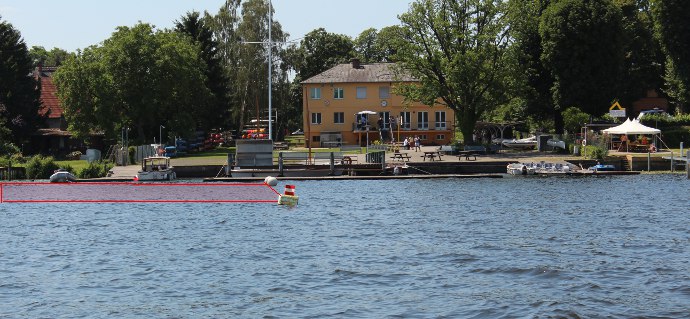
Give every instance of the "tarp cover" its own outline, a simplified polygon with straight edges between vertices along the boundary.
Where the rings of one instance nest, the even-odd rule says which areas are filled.
[[[608,129],[603,130],[604,133],[611,134],[641,134],[645,135],[650,134],[659,134],[661,131],[655,128],[651,128],[641,124],[637,118],[632,120],[628,119],[622,124]]]

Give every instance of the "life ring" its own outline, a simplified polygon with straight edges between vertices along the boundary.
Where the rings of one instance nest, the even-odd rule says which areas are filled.
[[[586,140],[582,140],[582,145],[585,146],[587,145],[587,141]]]
[[[348,156],[344,156],[346,157],[343,157],[342,161],[344,165],[352,165],[352,159]]]

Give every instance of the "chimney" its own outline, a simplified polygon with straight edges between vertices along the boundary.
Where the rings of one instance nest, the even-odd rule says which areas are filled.
[[[361,61],[357,58],[353,58],[352,60],[351,58],[351,63],[353,68],[355,69],[359,69],[361,67],[360,62]]]

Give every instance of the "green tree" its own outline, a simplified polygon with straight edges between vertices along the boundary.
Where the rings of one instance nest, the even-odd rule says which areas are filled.
[[[46,66],[59,66],[72,54],[60,48],[54,48],[48,51],[42,46],[33,46],[29,51],[30,56],[34,67],[38,66],[39,62]]]
[[[287,40],[288,34],[283,32],[279,22],[272,20],[271,33],[272,46],[268,45],[268,20],[269,7],[267,2],[262,0],[251,0],[243,2],[236,0],[228,0],[213,18],[213,30],[219,42],[220,54],[228,77],[232,85],[229,89],[232,107],[230,116],[234,124],[240,131],[247,122],[258,117],[266,119],[267,115],[268,95],[268,51],[270,46],[273,67],[271,71],[272,95],[272,107],[279,112],[278,121],[274,126],[275,132],[280,132],[285,125],[285,103],[282,99],[288,95],[285,91],[287,86],[287,69],[282,60],[283,55],[282,43]]]
[[[115,33],[100,46],[91,46],[68,60],[54,75],[59,97],[65,108],[65,115],[69,125],[69,130],[79,137],[83,137],[94,131],[104,132],[107,138],[116,138],[121,128],[128,127],[134,129],[130,137],[142,143],[153,141],[153,137],[158,135],[160,125],[164,125],[170,131],[180,135],[188,135],[200,124],[209,110],[210,91],[205,85],[205,65],[199,56],[197,48],[189,38],[172,31],[155,31],[150,24],[140,23],[132,27],[118,27]]]
[[[329,69],[336,65],[347,62],[354,57],[354,42],[347,36],[328,32],[322,28],[318,28],[308,33],[301,42],[299,49],[300,59],[299,64],[295,66],[301,80],[305,80]]]
[[[353,42],[354,46],[357,56],[362,62],[367,63],[381,62],[384,58],[383,57],[384,52],[377,47],[378,33],[375,28],[370,28],[363,31]]]
[[[618,96],[618,84],[621,78],[623,55],[621,10],[609,0],[596,1],[580,0],[560,0],[549,5],[542,15],[539,28],[543,50],[541,58],[543,64],[555,81],[551,90],[557,113],[572,105],[578,107],[585,112],[596,116],[605,113],[610,105]]]
[[[397,44],[400,40],[399,38],[402,33],[399,26],[389,26],[383,28],[378,32],[375,45],[377,52],[380,56],[379,62],[394,62],[394,57],[397,51]]]
[[[0,104],[3,108],[0,112],[0,117],[4,117],[7,122],[5,124],[11,133],[11,141],[18,145],[27,140],[41,124],[44,119],[40,114],[40,83],[30,74],[33,70],[32,63],[26,45],[22,39],[20,34],[10,23],[0,20]]]
[[[402,24],[397,53],[394,57],[403,71],[418,79],[419,83],[399,86],[397,91],[408,100],[420,101],[428,105],[439,103],[455,111],[457,121],[466,143],[472,143],[476,123],[484,113],[506,102],[507,78],[510,73],[509,69],[507,49],[509,45],[504,3],[498,0],[471,0],[465,1],[443,0],[418,0],[412,4],[409,11],[400,16]]]
[[[690,100],[690,22],[690,2],[681,0],[652,0],[652,12],[654,16],[656,33],[661,43],[664,52],[666,56],[666,69],[665,73],[666,91],[670,97],[674,100],[682,110],[687,111],[687,107]]]
[[[635,100],[645,95],[647,90],[661,88],[663,84],[663,76],[664,58],[659,44],[653,36],[653,22],[647,1],[633,0],[615,0],[616,5],[620,7],[622,12],[623,39],[622,43],[624,52],[623,71],[620,99],[623,105],[629,105]]]
[[[217,127],[225,125],[225,120],[229,114],[229,103],[228,92],[229,82],[224,70],[218,48],[219,44],[215,39],[210,24],[212,24],[211,19],[201,17],[199,12],[194,11],[188,13],[175,23],[175,30],[191,37],[197,45],[199,49],[199,54],[206,65],[205,73],[206,77],[206,85],[213,95],[209,105],[209,114],[205,115],[205,121],[209,127]]]

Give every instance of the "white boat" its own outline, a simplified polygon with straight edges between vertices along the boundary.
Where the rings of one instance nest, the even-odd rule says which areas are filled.
[[[64,169],[59,169],[53,172],[55,173],[51,175],[49,179],[51,183],[58,183],[75,182],[77,179],[75,175],[74,175],[70,172]]]
[[[548,175],[567,174],[572,172],[571,166],[567,164],[557,163],[549,163],[542,162],[538,163],[512,163],[507,165],[507,173],[513,175]]]
[[[156,156],[154,157],[148,157],[143,159],[141,170],[137,174],[134,180],[143,181],[154,181],[171,180],[176,179],[176,174],[170,164],[170,157]]]
[[[502,141],[502,145],[509,148],[526,149],[533,149],[537,144],[537,140],[536,136],[532,136],[532,137],[522,139],[504,140]]]
[[[521,163],[512,163],[507,165],[507,173],[513,175],[535,175],[536,172],[536,168],[530,165]]]

